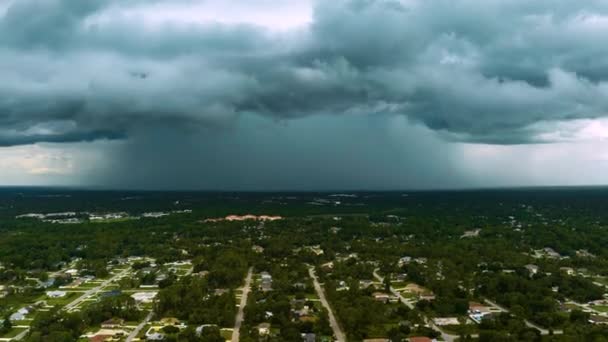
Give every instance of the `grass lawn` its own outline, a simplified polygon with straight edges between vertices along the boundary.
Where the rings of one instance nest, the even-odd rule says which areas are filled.
[[[404,298],[409,299],[416,298],[416,295],[414,293],[410,292],[403,291],[402,293],[401,291],[401,294]]]
[[[23,325],[27,325],[29,326],[31,324],[32,320],[19,320],[17,321],[11,321],[12,325],[15,326]]]
[[[597,311],[602,312],[608,312],[608,305],[595,305],[590,307]]]
[[[450,325],[442,326],[441,328],[450,333],[455,334],[457,335],[461,333],[466,334],[475,334],[479,333],[479,326],[476,324],[466,324],[464,325]]]
[[[17,294],[9,295],[5,297],[0,299],[0,314],[4,315],[3,314],[11,312],[28,305],[39,301],[39,298],[43,298],[47,296],[42,292],[35,292],[28,295],[21,294]]]
[[[3,335],[0,335],[1,338],[11,338],[16,336],[20,333],[28,329],[24,328],[12,328],[10,331]]]
[[[140,306],[141,309],[147,311],[151,311],[153,308],[153,303],[141,303]]]
[[[231,340],[232,338],[233,329],[231,327],[230,329],[226,328],[221,328],[220,331],[221,336],[227,340]]]
[[[80,293],[71,292],[67,292],[65,297],[59,298],[49,298],[45,299],[48,305],[52,306],[61,305],[59,306],[64,306],[68,304],[73,301],[81,295]]]
[[[391,286],[396,289],[403,288],[405,288],[406,287],[408,283],[404,281],[391,281]]]
[[[146,324],[143,329],[142,329],[138,335],[139,338],[141,338],[145,337],[146,332],[150,329],[151,325],[152,324]]]

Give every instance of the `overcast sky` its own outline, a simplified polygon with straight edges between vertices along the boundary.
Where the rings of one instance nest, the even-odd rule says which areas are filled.
[[[608,2],[604,0],[328,0],[0,0],[0,185],[67,185],[121,188],[259,190],[389,189],[608,184]]]

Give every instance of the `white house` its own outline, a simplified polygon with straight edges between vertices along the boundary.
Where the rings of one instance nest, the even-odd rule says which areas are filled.
[[[66,296],[66,292],[64,291],[49,291],[46,293],[49,298],[62,298]]]

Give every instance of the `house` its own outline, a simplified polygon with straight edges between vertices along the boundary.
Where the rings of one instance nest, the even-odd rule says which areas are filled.
[[[589,323],[599,325],[597,324],[601,324],[603,325],[608,324],[608,317],[606,317],[598,315],[591,315],[589,319]]]
[[[397,266],[402,267],[412,262],[412,257],[408,256],[404,256],[406,257],[399,258],[399,261],[397,261]]]
[[[64,272],[64,273],[70,275],[70,276],[74,276],[78,275],[79,271],[75,269],[69,269]]]
[[[307,316],[311,313],[311,309],[308,305],[304,305],[301,309],[297,310],[292,310],[292,311],[297,317]]]
[[[268,292],[273,290],[272,287],[272,283],[267,281],[263,282],[262,282],[260,286],[260,290],[264,292]]]
[[[49,291],[45,294],[50,298],[61,298],[65,297],[67,293],[64,291]]]
[[[469,316],[475,323],[479,324],[484,320],[489,319],[491,320],[497,318],[497,315],[500,315],[500,312],[484,312],[480,313],[470,314]]]
[[[148,292],[138,292],[131,295],[131,296],[136,302],[141,303],[151,303],[157,295],[157,291],[150,291]]]
[[[151,327],[145,332],[146,340],[151,341],[159,341],[164,339],[164,334],[161,333],[157,331],[154,327]]]
[[[17,311],[17,312],[12,314],[9,318],[10,321],[17,321],[24,320],[26,319],[26,315],[30,313],[30,310],[27,308],[22,308]]]
[[[586,258],[594,258],[595,256],[595,255],[591,253],[587,250],[585,249],[581,249],[583,250],[578,250],[576,251],[576,255],[577,257]]]
[[[348,287],[345,281],[339,281],[337,286],[336,291],[342,291],[349,290],[349,285]]]
[[[393,276],[393,279],[400,282],[405,281],[407,278],[407,274],[405,273],[398,273]]]
[[[225,294],[227,294],[231,291],[228,289],[215,289],[214,291],[214,295],[217,296],[221,296]]]
[[[303,290],[307,288],[307,285],[305,283],[299,282],[297,282],[293,284],[292,287],[296,289],[300,289]]]
[[[454,317],[443,317],[439,318],[434,318],[433,321],[437,326],[456,325],[460,325],[458,318]]]
[[[461,238],[467,238],[478,237],[480,232],[481,232],[481,229],[474,229],[476,230],[465,231]]]
[[[161,333],[155,332],[149,335],[146,335],[146,339],[150,341],[159,341],[164,340],[164,335]]]
[[[171,325],[176,326],[180,324],[180,320],[174,317],[165,317],[167,318],[162,318],[160,321],[163,326],[167,326]]]
[[[372,295],[375,301],[386,303],[389,301],[389,297],[390,297],[388,294],[380,292],[374,292]]]
[[[436,299],[436,296],[431,292],[425,292],[421,294],[420,293],[419,299],[422,300],[431,301]]]
[[[483,304],[475,302],[469,302],[469,313],[473,314],[478,313],[476,314],[490,312],[490,308],[487,306]]]
[[[101,328],[106,329],[113,329],[121,327],[124,325],[124,319],[116,318],[112,318],[101,323]]]
[[[303,342],[316,342],[316,335],[313,333],[305,333],[301,334]]]
[[[373,285],[375,283],[371,280],[361,280],[360,279],[359,284],[360,289],[365,289]]]
[[[316,245],[314,246],[309,246],[305,248],[309,250],[309,251],[313,253],[317,256],[323,255],[324,253],[323,249],[321,249],[320,245]]]
[[[549,247],[545,247],[543,250],[544,254],[549,258],[553,258],[558,259],[562,256],[561,255],[553,249]]]
[[[330,261],[321,265],[321,268],[326,271],[330,271],[333,270],[334,266],[334,262],[332,261]]]
[[[102,342],[110,340],[113,338],[113,335],[102,334],[98,334],[91,337],[89,337],[89,342]]]
[[[261,281],[260,287],[261,291],[265,292],[272,291],[272,276],[267,272],[265,271],[260,273]]]
[[[254,245],[253,247],[252,245],[252,250],[256,253],[260,254],[264,252],[264,248],[263,247],[258,245]]]
[[[524,267],[528,270],[530,276],[536,275],[538,273],[539,267],[535,265],[531,264],[529,264]]]
[[[265,336],[269,334],[271,326],[270,323],[262,323],[257,326],[259,336]]]
[[[424,257],[421,257],[413,259],[413,261],[419,264],[423,265],[427,264],[428,260],[428,259]]]
[[[560,267],[560,271],[565,273],[570,276],[575,274],[575,270],[573,268],[569,267]]]
[[[475,323],[480,324],[483,319],[485,315],[490,314],[487,312],[478,312],[476,313],[472,313],[469,315],[470,319],[474,321]]]
[[[52,287],[54,284],[56,279],[53,277],[50,278],[45,281],[39,283],[39,286],[46,289],[47,288]]]

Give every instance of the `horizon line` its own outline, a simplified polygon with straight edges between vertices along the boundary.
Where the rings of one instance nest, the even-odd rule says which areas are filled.
[[[41,185],[0,185],[0,190],[5,189],[32,189],[82,191],[107,192],[182,192],[219,193],[329,193],[333,194],[340,193],[395,193],[418,192],[460,192],[483,191],[518,190],[557,190],[580,189],[593,189],[608,188],[608,184],[595,185],[585,184],[579,185],[530,185],[496,186],[429,188],[377,189],[277,189],[273,190],[253,189],[209,189],[159,188],[126,188],[99,186]]]

